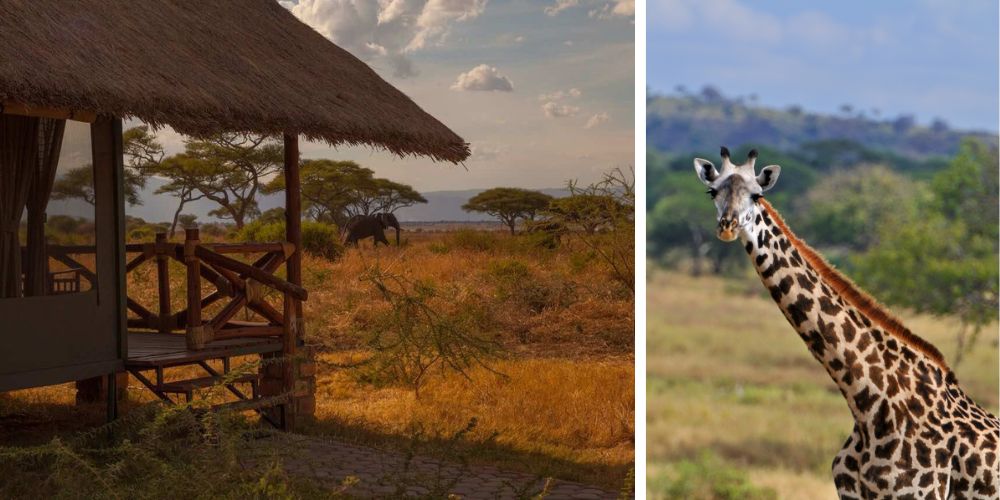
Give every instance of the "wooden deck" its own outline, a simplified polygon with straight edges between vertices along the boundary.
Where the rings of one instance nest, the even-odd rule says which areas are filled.
[[[184,365],[206,360],[272,352],[280,352],[282,348],[281,340],[273,338],[237,338],[212,342],[203,350],[188,350],[184,334],[173,334],[130,332],[128,336],[128,351],[125,367],[143,369]]]

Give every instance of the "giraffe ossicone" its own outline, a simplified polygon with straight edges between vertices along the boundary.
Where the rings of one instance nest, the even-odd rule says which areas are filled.
[[[752,151],[742,165],[733,164],[728,148],[721,148],[721,171],[708,160],[694,158],[694,168],[718,209],[717,237],[726,242],[740,239],[766,289],[814,357],[821,363],[845,398],[855,422],[853,432],[833,461],[832,473],[839,496],[844,499],[891,498],[998,498],[1000,421],[966,395],[938,349],[911,332],[886,309],[828,263],[789,229],[779,214],[761,195],[775,186],[781,167],[772,164],[755,173],[756,150]]]

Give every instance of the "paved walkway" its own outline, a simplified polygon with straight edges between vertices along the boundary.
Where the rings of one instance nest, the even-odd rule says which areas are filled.
[[[265,454],[277,453],[286,471],[295,476],[311,478],[323,485],[350,497],[373,498],[450,498],[468,500],[487,500],[532,498],[546,490],[544,498],[552,500],[567,499],[595,500],[617,498],[617,493],[578,483],[556,480],[549,481],[527,474],[503,471],[494,467],[475,465],[467,467],[426,457],[416,456],[408,459],[404,453],[392,453],[321,438],[289,434],[280,434],[274,437],[257,441],[254,447]]]

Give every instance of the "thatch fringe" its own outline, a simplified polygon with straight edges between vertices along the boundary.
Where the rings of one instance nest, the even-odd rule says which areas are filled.
[[[269,134],[295,133],[334,145],[368,145],[401,155],[425,155],[437,160],[460,162],[470,155],[468,144],[359,60],[318,34],[273,0],[215,0],[208,2],[169,0],[6,0],[0,4],[0,100],[138,119],[155,127],[168,125],[183,134],[202,136],[225,130]]]

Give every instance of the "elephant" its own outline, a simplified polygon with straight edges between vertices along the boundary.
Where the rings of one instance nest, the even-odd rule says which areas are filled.
[[[351,217],[344,226],[344,243],[347,244],[357,246],[358,240],[373,236],[375,247],[380,242],[389,246],[384,230],[390,227],[394,228],[396,232],[396,243],[398,247],[400,243],[400,233],[401,229],[398,220],[394,214],[386,212],[373,215],[356,215]]]
[[[400,234],[401,228],[397,218],[392,212],[385,212],[375,215],[382,223],[383,229],[391,227],[395,228],[396,246],[400,246]]]

